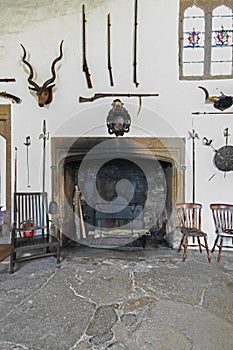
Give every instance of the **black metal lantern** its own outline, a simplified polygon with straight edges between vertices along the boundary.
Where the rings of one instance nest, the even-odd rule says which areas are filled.
[[[124,134],[125,133],[129,132],[131,121],[130,115],[129,114],[127,110],[123,107],[124,103],[122,103],[119,99],[115,99],[112,104],[112,108],[109,112],[107,118],[107,125],[109,134],[114,134],[117,136],[123,136]]]

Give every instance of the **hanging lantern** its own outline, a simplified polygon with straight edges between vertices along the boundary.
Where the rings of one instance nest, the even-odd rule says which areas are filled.
[[[107,125],[109,134],[114,134],[117,136],[123,136],[124,134],[125,133],[129,132],[131,121],[130,115],[129,114],[127,110],[123,107],[124,103],[122,103],[119,99],[115,99],[112,104],[112,108],[109,112],[107,118]]]

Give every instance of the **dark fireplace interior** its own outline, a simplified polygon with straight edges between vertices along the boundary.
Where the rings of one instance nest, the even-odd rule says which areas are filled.
[[[157,239],[163,239],[167,220],[171,213],[172,209],[172,164],[164,161],[158,161],[157,167],[150,167],[151,159],[143,159],[143,167],[149,169],[146,177],[144,172],[134,159],[131,160],[118,158],[115,158],[106,162],[96,172],[92,170],[96,167],[95,160],[90,161],[87,171],[83,180],[85,184],[84,193],[81,192],[81,200],[83,216],[87,232],[89,232],[93,229],[104,232],[113,230],[115,232],[122,229],[127,229],[138,232],[148,230],[150,234]],[[70,156],[65,159],[63,166],[64,168],[64,192],[67,202],[72,209],[73,207],[74,187],[79,184],[79,169],[82,161],[82,157],[76,156]],[[93,200],[95,193],[92,188],[96,183],[96,189],[103,202],[99,203],[97,199],[93,201],[95,205],[89,205],[89,200]],[[120,196],[125,204],[122,210],[115,202]],[[150,198],[148,198],[148,191],[150,191]],[[146,205],[147,199],[150,199]],[[75,224],[73,228],[75,231]]]
[[[176,215],[174,211],[174,203],[184,201],[185,195],[184,191],[185,185],[185,139],[168,137],[155,138],[139,137],[122,138],[102,137],[51,137],[51,159],[53,167],[52,178],[54,199],[58,205],[58,210],[53,216],[53,220],[61,222],[63,242],[73,241],[89,245],[88,239],[97,242],[99,236],[102,240],[115,241],[119,242],[123,235],[133,237],[132,243],[137,235],[141,238],[146,233],[151,233],[145,237],[154,237],[162,242],[166,241],[169,246],[176,247],[180,239],[180,233],[177,229]],[[77,219],[81,207],[82,221]],[[82,170],[85,163],[85,171]]]

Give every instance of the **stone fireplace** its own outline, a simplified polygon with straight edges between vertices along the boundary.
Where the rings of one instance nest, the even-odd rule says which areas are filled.
[[[53,215],[62,220],[63,234],[71,239],[78,241],[82,244],[88,244],[104,237],[104,242],[108,241],[121,242],[123,237],[131,241],[148,233],[152,235],[162,232],[169,246],[176,247],[179,240],[179,235],[174,207],[175,203],[184,201],[185,138],[142,138],[136,137],[126,138],[98,137],[52,137],[51,142],[51,154],[53,198],[58,205],[58,212]],[[77,227],[76,214],[77,204],[74,199],[77,188],[79,203],[81,208],[82,230],[81,235]],[[80,225],[80,211],[79,216],[78,225]],[[120,203],[120,198],[125,201]]]

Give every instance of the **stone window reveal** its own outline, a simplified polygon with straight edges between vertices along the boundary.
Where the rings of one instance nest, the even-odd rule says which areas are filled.
[[[232,37],[233,31],[233,14],[232,10],[233,4],[229,1],[212,1],[206,2],[201,0],[197,1],[185,0],[180,0],[180,6],[179,29],[179,73],[180,79],[187,80],[216,79],[221,79],[232,78],[233,53],[232,55],[233,41]]]

